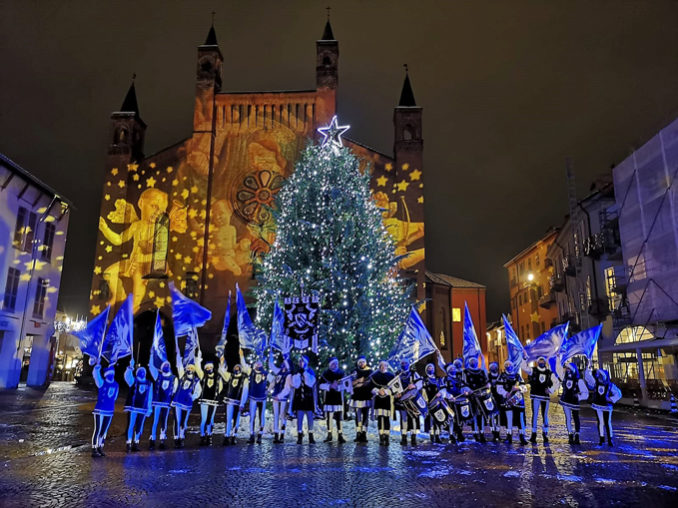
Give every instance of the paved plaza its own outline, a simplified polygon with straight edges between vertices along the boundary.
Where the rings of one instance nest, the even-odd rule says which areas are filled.
[[[353,425],[346,423],[349,444],[322,444],[325,434],[324,423],[316,426],[317,445],[296,445],[289,427],[286,443],[275,446],[268,437],[261,445],[246,445],[245,419],[241,423],[240,444],[223,448],[219,437],[212,448],[198,448],[197,411],[191,418],[186,449],[146,452],[148,424],[141,453],[125,454],[125,414],[116,413],[106,448],[107,458],[91,459],[89,444],[94,393],[66,383],[53,383],[45,392],[25,388],[0,393],[0,506],[212,506],[478,506],[627,506],[644,504],[646,508],[673,505],[678,498],[678,425],[675,419],[616,411],[614,420],[617,444],[614,448],[598,447],[594,415],[584,411],[582,446],[568,446],[561,409],[552,403],[552,442],[545,448],[540,439],[537,445],[478,444],[470,440],[460,445],[430,445],[422,433],[419,447],[400,447],[398,431],[394,429],[390,447],[379,447],[374,424],[368,445],[352,443]],[[224,422],[221,410],[216,421]],[[223,432],[223,422],[216,430]]]

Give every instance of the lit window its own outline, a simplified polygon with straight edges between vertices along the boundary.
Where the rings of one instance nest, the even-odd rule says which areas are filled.
[[[459,308],[453,308],[452,311],[453,322],[461,322],[461,309]]]

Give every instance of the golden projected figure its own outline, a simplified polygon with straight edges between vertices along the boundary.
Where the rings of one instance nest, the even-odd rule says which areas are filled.
[[[398,202],[390,202],[388,196],[382,191],[374,193],[373,198],[378,207],[382,210],[383,221],[386,228],[393,238],[396,244],[396,256],[407,255],[406,257],[400,260],[398,266],[402,269],[409,269],[425,259],[425,249],[421,248],[412,250],[408,250],[409,245],[424,236],[424,222],[410,222],[409,219],[404,221],[395,217],[398,209]],[[406,206],[404,200],[402,205]]]
[[[116,200],[114,211],[108,214],[108,220],[114,223],[130,223],[129,227],[121,233],[117,233],[111,229],[103,216],[99,220],[99,229],[104,236],[112,245],[119,246],[133,239],[132,250],[129,259],[116,262],[112,264],[104,270],[104,276],[108,281],[112,291],[108,303],[112,305],[125,299],[126,293],[123,283],[123,279],[132,278],[132,290],[134,297],[135,312],[139,307],[145,295],[147,281],[142,278],[150,273],[153,252],[156,223],[161,216],[166,213],[168,205],[168,197],[166,193],[154,188],[150,188],[141,193],[137,204],[142,218],[138,219],[134,206],[128,203],[123,199]]]
[[[250,255],[251,241],[248,237],[237,241],[237,229],[231,224],[232,212],[226,200],[222,199],[214,202],[212,209],[212,219],[214,226],[214,230],[212,234],[208,252],[212,266],[219,271],[229,271],[238,277],[250,269]]]

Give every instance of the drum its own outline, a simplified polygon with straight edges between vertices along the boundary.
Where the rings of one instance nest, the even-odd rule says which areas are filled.
[[[524,396],[522,391],[518,390],[506,399],[505,405],[508,410],[517,409],[524,409],[525,404],[524,401]]]
[[[421,415],[426,417],[428,410],[428,405],[422,393],[414,389],[403,395],[400,400],[408,415],[414,418],[418,418]],[[408,394],[407,398],[404,397]]]
[[[479,393],[475,394],[475,402],[477,407],[482,415],[486,421],[489,421],[492,417],[498,413],[498,408],[496,403],[489,388],[486,388]]]
[[[431,416],[439,425],[443,426],[453,422],[455,416],[454,412],[450,407],[447,401],[441,397],[436,397],[431,403],[428,408]]]
[[[454,404],[454,408],[457,420],[461,424],[468,422],[472,422],[474,414],[472,410],[471,404],[468,398],[460,395],[455,399]]]

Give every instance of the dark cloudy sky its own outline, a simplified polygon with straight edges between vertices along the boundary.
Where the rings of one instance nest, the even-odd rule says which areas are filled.
[[[573,157],[580,197],[586,194],[590,181],[678,115],[678,0],[565,0],[331,1],[333,31],[340,44],[339,115],[352,126],[351,137],[390,154],[392,147],[392,112],[402,84],[402,64],[408,62],[417,103],[424,107],[426,231],[427,267],[488,285],[488,320],[508,309],[508,283],[502,264],[562,219],[567,209],[564,160]],[[109,139],[109,113],[119,108],[134,71],[137,75],[137,89],[142,116],[148,125],[146,152],[151,153],[191,134],[196,47],[205,40],[212,10],[217,11],[216,31],[224,58],[224,90],[304,89],[314,87],[315,45],[324,25],[326,1],[179,1],[175,0],[95,1],[0,0],[0,150],[71,199],[77,207],[71,218],[61,295],[62,306],[69,312],[86,311],[106,150]]]

